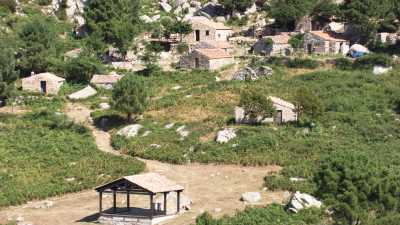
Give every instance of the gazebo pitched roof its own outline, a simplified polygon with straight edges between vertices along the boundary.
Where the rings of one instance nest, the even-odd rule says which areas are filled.
[[[126,181],[131,184],[137,186],[141,187],[149,192],[156,194],[157,193],[161,193],[177,191],[183,191],[184,187],[175,183],[164,176],[161,175],[156,173],[145,173],[147,174],[142,174],[130,176],[126,176],[114,181],[104,185],[100,186],[95,189],[97,191],[103,190],[111,187],[120,182]]]

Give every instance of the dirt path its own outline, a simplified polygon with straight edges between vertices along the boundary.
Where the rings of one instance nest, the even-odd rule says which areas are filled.
[[[88,108],[80,104],[74,103],[67,103],[67,105],[64,111],[66,115],[77,123],[79,123],[83,124],[89,128],[91,130],[96,142],[98,149],[104,152],[109,153],[116,155],[121,155],[118,151],[114,150],[112,146],[111,145],[111,138],[110,134],[104,131],[97,129],[90,121],[90,115],[92,111]]]
[[[143,160],[146,164],[148,172],[156,172],[166,176],[185,187],[184,194],[193,200],[193,204],[191,210],[176,218],[162,223],[168,225],[187,225],[193,223],[198,215],[206,211],[211,213],[216,216],[221,216],[227,214],[232,214],[239,210],[245,209],[246,205],[240,201],[240,197],[243,192],[254,191],[258,191],[262,194],[263,198],[259,205],[265,205],[273,203],[280,203],[288,197],[288,194],[284,192],[271,192],[263,190],[263,178],[268,172],[278,172],[281,168],[277,166],[259,167],[245,167],[230,165],[202,165],[198,164],[180,165],[172,165],[155,161]],[[88,190],[79,193],[69,194],[59,197],[47,199],[54,204],[49,208],[38,208],[43,202],[33,202],[23,205],[0,210],[0,224],[6,223],[8,219],[15,219],[21,216],[25,222],[20,224],[47,225],[53,225],[57,224],[68,225],[82,224],[95,221],[98,210],[98,197],[96,192],[92,190]],[[89,123],[90,110],[83,106],[70,103],[66,109],[66,114],[77,122],[84,123],[92,130],[100,150],[114,154],[118,154],[110,145],[110,138],[108,134],[98,130]],[[134,204],[141,207],[147,203],[148,199],[135,199]],[[104,201],[105,207],[111,206],[111,198],[106,197]],[[120,199],[119,203],[122,204],[124,200]]]

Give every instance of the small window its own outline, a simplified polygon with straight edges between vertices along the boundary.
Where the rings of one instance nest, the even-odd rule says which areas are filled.
[[[221,38],[221,34],[218,34],[218,37]]]
[[[208,30],[206,30],[206,36],[209,36],[210,35],[210,31]]]

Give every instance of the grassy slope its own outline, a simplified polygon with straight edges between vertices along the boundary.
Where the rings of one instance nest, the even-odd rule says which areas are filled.
[[[61,115],[41,113],[17,117],[4,115],[0,115],[0,184],[0,206],[15,205],[34,199],[40,199],[69,192],[73,192],[93,187],[123,175],[136,173],[144,169],[144,165],[136,160],[107,155],[98,151],[90,134],[85,128],[75,125],[68,121]],[[76,178],[68,183],[67,178]]]
[[[150,110],[140,122],[146,127],[142,131],[149,130],[153,133],[146,137],[136,138],[128,141],[114,136],[114,145],[133,155],[177,163],[183,163],[188,161],[234,163],[257,165],[276,163],[287,167],[286,173],[298,176],[311,176],[311,170],[322,154],[337,150],[354,150],[367,151],[374,155],[379,150],[377,157],[394,155],[385,160],[397,159],[399,154],[393,151],[398,150],[400,125],[393,110],[393,102],[400,94],[400,81],[398,77],[398,69],[389,74],[378,77],[367,71],[345,71],[327,70],[294,75],[296,71],[276,67],[274,78],[250,83],[230,82],[215,82],[215,74],[203,73],[177,73],[148,78],[155,84],[155,97]],[[326,107],[326,111],[322,117],[314,121],[317,126],[308,133],[303,132],[307,125],[288,125],[280,127],[266,126],[236,126],[229,123],[233,118],[233,108],[238,102],[240,90],[250,88],[281,97],[288,100],[293,100],[295,89],[304,85],[311,89],[321,97]],[[225,145],[216,144],[214,140],[216,131],[227,126],[232,126],[238,129],[238,138]],[[174,130],[180,125],[186,125],[191,134],[182,142]],[[174,129],[167,130],[163,127],[170,122],[178,123]],[[151,144],[161,144],[161,149],[151,148]],[[176,91],[171,88],[181,84],[181,89]],[[192,98],[185,98],[189,94]]]

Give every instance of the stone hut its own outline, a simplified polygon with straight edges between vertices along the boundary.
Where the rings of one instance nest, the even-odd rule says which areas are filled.
[[[274,118],[267,118],[263,117],[255,118],[251,118],[245,110],[244,108],[240,107],[236,107],[235,110],[235,122],[238,124],[249,124],[268,123],[272,123],[281,124],[289,122],[294,122],[298,120],[298,114],[295,105],[291,103],[276,97],[270,96],[269,98],[272,102],[274,109],[275,107],[276,113]]]
[[[192,47],[194,48],[192,49],[220,49],[224,50],[224,51],[229,53],[233,53],[234,50],[232,45],[229,42],[225,41],[210,41],[206,42],[200,42]]]
[[[196,16],[191,18],[190,22],[192,26],[193,32],[187,35],[184,40],[189,44],[195,44],[199,42],[218,41],[228,41],[229,36],[233,34],[232,28],[227,27],[222,23],[212,21],[205,17]]]
[[[330,54],[328,53],[336,54],[343,53],[341,54],[346,54],[348,53],[349,45],[349,41],[336,37],[332,34],[321,31],[310,31],[305,34],[304,39],[304,50],[309,54],[315,53],[320,54]]]
[[[180,63],[180,67],[186,69],[198,69],[213,70],[217,70],[227,65],[233,64],[234,60],[233,56],[222,49],[196,49],[181,58]]]
[[[254,54],[270,56],[278,56],[276,55],[286,56],[290,55],[293,50],[293,49],[289,43],[290,37],[290,33],[280,33],[282,34],[271,36],[266,36],[261,39],[260,39],[252,46],[252,50]],[[268,45],[267,46],[266,39],[270,38],[273,42],[272,46]]]
[[[113,88],[112,87],[123,77],[121,75],[115,74],[112,74],[108,75],[94,75],[90,82],[92,84],[96,86],[97,87],[108,89],[108,90]]]
[[[29,76],[31,77],[23,78],[22,81],[22,88],[24,91],[35,92],[46,94],[50,94],[54,95],[58,94],[59,91],[61,87],[65,81],[65,79],[57,76],[51,73],[42,73],[38,74]]]

